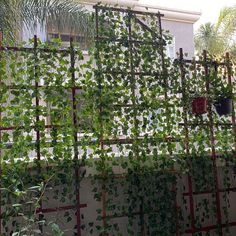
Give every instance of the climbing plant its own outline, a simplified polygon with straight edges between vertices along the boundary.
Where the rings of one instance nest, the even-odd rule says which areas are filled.
[[[212,230],[221,235],[222,225],[229,225],[229,213],[230,203],[228,189],[233,188],[232,181],[235,149],[235,134],[232,128],[234,113],[220,117],[215,107],[215,101],[219,91],[213,88],[218,84],[227,87],[232,99],[235,91],[234,80],[229,87],[227,79],[232,75],[233,67],[229,62],[229,58],[214,60],[205,53],[199,60],[185,60],[181,51],[176,60],[171,60],[166,54],[166,47],[171,41],[171,36],[161,28],[161,14],[96,6],[95,11],[96,32],[95,45],[86,57],[72,40],[69,48],[62,49],[59,41],[42,43],[35,37],[27,46],[14,48],[1,47],[0,60],[1,147],[1,198],[3,235],[154,235],[180,235],[186,233],[201,235],[201,228],[214,224],[214,229],[204,230],[209,235]],[[199,97],[203,98],[205,109],[193,108]],[[224,193],[221,198],[220,191]]]
[[[55,207],[69,201],[76,203],[76,188],[83,173],[75,178],[75,173],[71,170],[80,164],[74,157],[73,143],[75,143],[74,136],[74,126],[72,116],[73,110],[71,94],[72,87],[81,86],[77,80],[72,82],[75,73],[82,73],[77,62],[83,58],[81,51],[75,45],[67,50],[59,50],[61,44],[56,41],[52,44],[42,43],[35,38],[31,43],[32,51],[25,48],[19,51],[1,51],[1,58],[1,161],[2,165],[1,180],[1,204],[4,208],[2,222],[6,235],[32,235],[41,234],[42,226],[50,226],[46,232],[50,234],[61,235],[57,219],[50,220],[43,214],[45,206],[54,201]],[[73,209],[64,214],[67,223],[72,220],[74,214]],[[76,65],[71,64],[71,54]],[[74,231],[72,226],[69,232]]]

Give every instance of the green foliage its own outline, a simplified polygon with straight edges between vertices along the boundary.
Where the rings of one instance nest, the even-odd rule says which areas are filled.
[[[83,35],[88,41],[92,37],[94,31],[93,26],[92,17],[81,4],[73,0],[56,0],[52,1],[44,0],[20,0],[16,1],[12,0],[1,0],[0,3],[1,7],[0,12],[0,29],[4,34],[4,40],[9,44],[10,41],[14,42],[21,36],[22,32],[22,23],[29,29],[35,32],[38,23],[41,27],[45,27],[45,23],[46,25],[56,27],[60,33],[64,28],[70,29],[71,33]]]
[[[165,45],[172,39],[165,31],[161,39],[157,15],[136,16],[132,11],[124,12],[100,9],[97,17],[99,21],[98,37],[88,59],[83,57],[82,52],[73,43],[67,50],[60,50],[60,41],[52,44],[38,42],[38,46],[26,52],[1,51],[0,70],[1,81],[0,92],[1,114],[1,163],[2,173],[1,188],[3,211],[3,225],[6,235],[34,235],[41,234],[41,227],[45,228],[45,235],[75,235],[74,221],[76,213],[74,209],[67,210],[59,217],[59,209],[52,221],[42,211],[41,206],[48,205],[54,202],[57,207],[68,203],[77,204],[77,193],[83,194],[83,185],[92,187],[89,197],[94,197],[94,220],[90,220],[83,212],[80,216],[82,232],[93,235],[155,235],[173,236],[178,228],[181,233],[190,228],[192,219],[188,210],[189,190],[185,181],[190,175],[194,192],[211,191],[201,198],[193,197],[196,216],[193,223],[197,229],[209,222],[209,218],[216,217],[216,180],[214,170],[214,160],[209,155],[214,151],[222,155],[221,161],[227,163],[234,150],[234,134],[227,124],[231,122],[229,117],[219,117],[213,107],[215,93],[213,89],[207,90],[207,83],[210,88],[220,81],[226,87],[225,67],[220,65],[218,74],[214,74],[214,64],[207,64],[210,74],[205,74],[206,64],[187,64],[180,60],[172,61],[165,55]],[[197,94],[205,95],[208,101],[208,113],[197,116],[192,113],[191,106],[192,99]],[[226,163],[224,167],[224,186],[230,186],[229,172]],[[227,220],[229,204],[227,193],[224,197],[223,213]],[[61,228],[61,221],[66,222],[66,227]],[[211,141],[213,132],[215,140]],[[181,208],[176,209],[177,203]],[[15,127],[12,131],[8,127]],[[180,193],[184,197],[179,199]]]
[[[212,55],[220,56],[224,53],[229,52],[233,60],[235,61],[235,51],[236,43],[235,38],[236,26],[235,22],[236,14],[236,5],[222,8],[218,17],[217,23],[215,24],[207,23],[200,26],[195,35],[195,43],[196,49],[200,54],[203,50],[207,50]]]
[[[61,236],[65,234],[60,230],[60,229],[58,225],[54,223],[52,223],[51,226],[53,235],[57,236]]]
[[[222,55],[220,54],[224,53],[225,47],[225,37],[224,37],[220,35],[219,34],[214,24],[211,24],[209,21],[208,23],[202,24],[197,31],[195,35],[195,46],[198,52],[199,53],[200,53],[204,50],[206,50],[212,54],[213,55]]]

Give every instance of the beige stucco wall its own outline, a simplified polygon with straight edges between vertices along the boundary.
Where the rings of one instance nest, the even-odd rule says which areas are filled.
[[[172,21],[164,19],[163,18],[162,25],[165,30],[169,30],[171,35],[174,37],[175,47],[175,52],[176,52],[180,49],[178,48],[183,48],[183,51],[187,53],[188,53],[188,57],[191,58],[194,56],[194,41],[193,24],[188,22]]]

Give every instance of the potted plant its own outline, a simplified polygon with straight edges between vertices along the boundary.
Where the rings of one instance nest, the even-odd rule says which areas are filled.
[[[201,115],[207,112],[207,98],[204,96],[199,94],[195,94],[195,95],[192,100],[192,113],[196,115]]]
[[[214,105],[217,112],[220,116],[225,115],[227,115],[232,113],[232,88],[227,84],[228,85],[224,85],[221,81],[215,89],[216,93],[215,94],[215,100]]]

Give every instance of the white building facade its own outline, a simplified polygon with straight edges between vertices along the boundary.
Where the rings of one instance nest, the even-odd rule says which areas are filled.
[[[80,4],[84,5],[85,8],[90,11],[93,11],[93,6],[98,3],[117,6],[131,9],[140,11],[159,12],[165,16],[162,19],[162,25],[163,29],[169,31],[169,32],[173,38],[172,44],[168,46],[167,51],[168,55],[172,58],[176,57],[176,52],[178,52],[179,48],[183,48],[183,51],[188,54],[188,57],[191,58],[194,56],[194,37],[193,26],[196,21],[200,18],[201,14],[200,12],[187,11],[161,7],[143,4],[138,0],[133,0],[129,1],[125,0],[105,0],[101,1],[93,0],[89,0],[85,1],[79,1]],[[27,29],[23,29],[22,38],[25,42],[35,34],[43,41],[49,40],[51,31],[50,33],[47,27],[42,27],[38,25],[34,32]],[[69,41],[69,32],[63,32],[64,40],[62,36],[62,41]],[[55,30],[55,36],[57,33]]]

